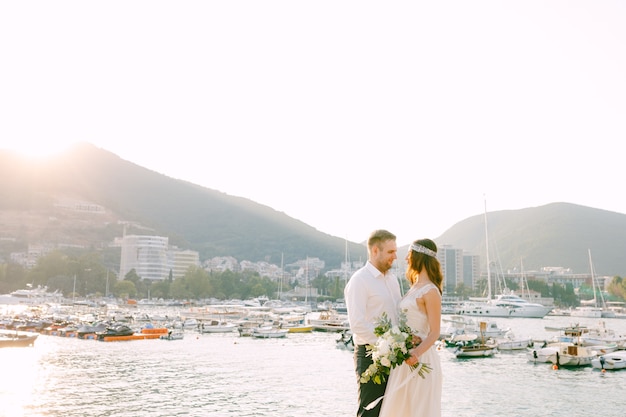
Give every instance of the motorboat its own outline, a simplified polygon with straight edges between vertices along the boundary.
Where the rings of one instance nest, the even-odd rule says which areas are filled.
[[[500,328],[497,322],[490,320],[476,322],[473,318],[457,315],[452,315],[441,320],[450,323],[440,333],[439,340],[444,341],[447,347],[456,347],[460,341],[462,345],[466,341],[478,338],[479,333],[484,339],[497,339],[503,337],[510,332],[510,328]]]
[[[551,361],[555,366],[590,366],[593,359],[597,358],[597,353],[586,347],[574,344],[562,343],[555,356]]]
[[[333,310],[329,311],[321,311],[317,317],[309,317],[308,322],[313,328],[313,330],[319,331],[336,332],[340,332],[351,329],[346,315],[340,314]]]
[[[481,301],[472,301],[466,302],[460,305],[457,311],[458,314],[464,315],[486,317],[530,318],[544,318],[553,308],[537,303],[533,303],[520,297],[511,292],[509,293],[496,295],[495,298],[491,298]]]
[[[36,333],[17,331],[8,331],[0,330],[0,348],[5,347],[23,347],[34,346],[34,343],[38,336],[38,334]]]
[[[472,341],[472,342],[461,344],[454,350],[454,353],[457,358],[466,358],[489,357],[494,356],[497,351],[497,345],[490,343],[483,343]]]
[[[262,327],[253,328],[251,336],[258,338],[280,338],[285,337],[289,331],[288,329],[284,329],[279,327],[269,326]]]
[[[103,322],[98,322],[91,324],[84,324],[78,327],[75,332],[78,338],[84,339],[90,336],[88,335],[94,335],[106,331],[107,328],[107,324]]]
[[[226,321],[220,320],[212,320],[207,322],[203,322],[199,324],[199,329],[201,333],[226,333],[236,331],[238,326],[234,323]]]
[[[621,350],[601,355],[596,358],[592,359],[591,364],[593,368],[605,370],[603,369],[613,370],[622,369],[626,368],[626,351]]]
[[[581,342],[581,336],[586,330],[586,328],[577,326],[562,329],[564,334],[556,339],[556,342],[549,343],[544,347],[538,350],[531,350],[529,353],[529,359],[534,359],[543,357],[556,366],[587,366],[591,365],[591,360],[597,357],[597,351],[593,350],[587,346],[583,346]]]
[[[535,363],[553,363],[556,359],[556,355],[559,350],[559,344],[568,342],[560,342],[556,343],[547,344],[538,348],[530,349],[527,353],[527,357],[528,361]]]
[[[107,326],[105,330],[101,332],[96,333],[97,339],[100,340],[104,340],[105,337],[116,336],[130,336],[134,334],[134,332],[131,328],[126,325],[122,324]]]
[[[184,337],[184,332],[180,330],[169,330],[167,334],[164,334],[160,335],[159,339],[164,340],[171,340],[169,341],[176,340],[182,340]]]
[[[534,347],[534,341],[529,337],[516,337],[513,333],[509,333],[505,335],[505,337],[496,339],[496,343],[499,351],[512,351],[523,350]]]
[[[337,348],[342,349],[344,349],[350,351],[354,351],[354,344],[352,332],[349,330],[345,330],[340,333],[340,337],[336,340],[336,344]]]
[[[35,288],[30,287],[26,289],[19,289],[7,294],[0,294],[0,304],[5,305],[21,304],[28,305],[36,305],[48,303],[59,303],[63,297],[61,292],[57,291],[51,293],[47,291],[47,287],[43,287],[39,286]]]
[[[493,357],[497,351],[497,345],[493,338],[486,339],[485,333],[489,324],[484,321],[479,322],[480,338],[476,335],[467,334],[457,336],[457,344],[453,354],[458,358]]]

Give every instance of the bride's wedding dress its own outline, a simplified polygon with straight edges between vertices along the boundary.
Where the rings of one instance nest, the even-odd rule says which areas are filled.
[[[420,362],[428,365],[432,370],[425,374],[425,378],[420,377],[417,371],[412,371],[409,365],[405,363],[391,370],[380,412],[380,417],[441,417],[441,409],[442,377],[439,354],[433,344],[420,358]],[[429,291],[440,292],[434,284],[428,284],[420,288],[410,290],[400,302],[399,308],[405,312],[408,326],[424,340],[430,330],[426,314],[419,310],[416,301]]]

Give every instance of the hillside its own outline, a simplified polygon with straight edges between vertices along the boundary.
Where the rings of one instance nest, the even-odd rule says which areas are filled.
[[[594,269],[597,275],[626,276],[626,215],[618,213],[566,203],[553,203],[544,206],[515,210],[491,212],[487,213],[487,222],[489,234],[490,260],[499,263],[503,270],[519,268],[523,260],[524,271],[535,270],[545,266],[563,267],[572,269],[576,273],[590,273],[588,249],[591,253]],[[478,254],[485,260],[485,220],[483,214],[463,220],[453,226],[437,239],[438,244],[447,244]]]
[[[311,256],[325,260],[328,268],[337,268],[345,257],[346,240],[320,232],[313,227],[264,205],[162,175],[124,160],[112,153],[84,143],[61,156],[36,164],[0,150],[0,259],[12,251],[22,251],[34,243],[61,246],[104,247],[124,233],[155,234],[169,237],[170,243],[184,249],[197,249],[202,259],[230,254],[240,260],[265,261],[280,265],[282,254],[286,264]],[[505,269],[519,268],[522,260],[526,271],[546,266],[568,267],[577,273],[589,273],[588,248],[591,252],[597,275],[626,275],[626,215],[567,203],[554,203],[545,206],[487,213],[491,262],[497,262]],[[457,222],[435,241],[440,245],[448,244],[485,257],[485,239],[484,216],[480,215]],[[349,242],[349,256],[351,260],[366,259],[366,248],[361,244]],[[78,202],[85,202],[101,207],[101,211],[79,211],[71,209]],[[399,258],[403,257],[406,249],[400,247]]]
[[[6,152],[0,152],[0,222],[2,238],[16,237],[27,243],[42,241],[54,243],[68,243],[72,234],[81,244],[99,246],[117,236],[122,236],[124,223],[128,233],[157,234],[170,237],[170,244],[199,251],[201,259],[226,255],[253,261],[265,260],[279,265],[283,254],[285,264],[310,256],[324,259],[329,267],[338,267],[345,258],[346,240],[320,232],[314,228],[275,210],[246,199],[229,195],[159,174],[123,160],[114,154],[84,143],[61,156],[38,165]],[[103,206],[106,214],[100,215],[81,213],[58,207],[59,201],[87,201]],[[366,247],[355,243],[348,243],[350,259],[366,258]]]

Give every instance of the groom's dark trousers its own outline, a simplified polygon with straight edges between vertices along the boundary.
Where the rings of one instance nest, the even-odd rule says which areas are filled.
[[[366,383],[360,383],[359,380],[361,375],[373,362],[370,356],[367,356],[366,345],[356,345],[354,351],[355,371],[356,369],[358,387],[359,405],[357,413],[357,417],[378,417],[382,402],[381,400],[375,407],[370,410],[366,410],[365,407],[373,401],[384,395],[386,386],[386,381],[382,384],[374,384],[371,380]]]

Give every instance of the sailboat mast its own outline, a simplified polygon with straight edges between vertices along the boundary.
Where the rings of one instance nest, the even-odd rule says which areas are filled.
[[[349,264],[350,266],[349,258],[348,245],[348,241],[346,237],[345,242],[345,249],[344,270],[344,287],[347,285],[349,272]]]
[[[592,282],[592,286],[594,298],[593,299],[595,308],[596,307],[598,307],[597,303],[596,292],[595,280],[593,267],[590,249],[588,249],[588,253],[589,259],[591,278]]]
[[[594,270],[592,260],[590,249],[588,249],[589,259],[590,268],[594,298],[594,306],[598,308],[598,302],[596,296],[596,282]],[[602,295],[602,290],[598,284],[598,291],[600,294],[601,303],[603,304],[601,306],[604,310],[606,307],[606,305],[603,294]]]
[[[308,267],[308,256],[306,257],[305,272],[305,304],[308,304],[308,272],[309,274]]]
[[[280,279],[278,293],[278,300],[281,300],[282,296],[283,283],[284,279],[284,252],[281,252],[281,262]]]
[[[488,293],[487,297],[490,301],[492,295],[491,292],[491,276],[490,269],[489,246],[488,232],[487,221],[487,216],[486,199],[484,202],[484,213],[485,235],[485,245],[486,251],[487,273],[487,289]]]

